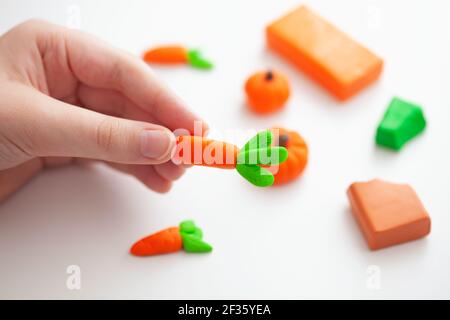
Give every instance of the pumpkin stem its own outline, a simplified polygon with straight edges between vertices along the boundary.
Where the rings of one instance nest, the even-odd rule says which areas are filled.
[[[267,72],[265,76],[265,79],[269,81],[270,81],[272,80],[274,76],[272,71],[270,70],[268,71]]]
[[[278,145],[283,147],[287,147],[288,142],[289,138],[288,135],[284,134],[282,134],[281,136],[280,134],[278,141]]]

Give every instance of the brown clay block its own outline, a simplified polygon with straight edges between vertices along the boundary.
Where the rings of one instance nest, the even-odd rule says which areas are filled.
[[[369,246],[373,250],[379,249],[417,239],[425,236],[430,233],[431,223],[429,215],[415,192],[409,185],[389,183],[381,180],[376,179],[368,182],[357,182],[352,184],[349,188],[347,193],[351,204],[352,211]]]
[[[273,50],[296,66],[323,86],[339,99],[344,100],[354,95],[377,79],[382,71],[383,61],[374,54],[324,19],[313,12],[305,6],[301,6],[269,25],[266,29],[267,45]]]

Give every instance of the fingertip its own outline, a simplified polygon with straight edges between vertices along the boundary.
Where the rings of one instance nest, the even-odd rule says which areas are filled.
[[[204,137],[208,136],[209,132],[209,126],[206,122],[202,121],[202,127],[203,137]]]
[[[172,186],[172,184],[171,182],[166,180],[164,183],[159,184],[156,186],[149,187],[152,189],[152,190],[158,193],[163,194],[167,193],[171,190]]]
[[[185,172],[185,168],[182,166],[177,165],[169,161],[163,164],[157,165],[155,167],[156,172],[163,178],[169,181],[174,181],[179,179]]]
[[[172,182],[163,178],[159,174],[156,170],[154,166],[149,166],[151,167],[147,167],[147,170],[145,178],[140,179],[146,186],[154,191],[162,194],[166,193],[170,190],[172,186]]]
[[[170,160],[173,152],[176,146],[176,139],[174,134],[169,130],[165,128],[162,128],[154,130],[145,130],[141,132],[140,141],[140,150],[143,157],[152,159],[153,164],[164,163]]]

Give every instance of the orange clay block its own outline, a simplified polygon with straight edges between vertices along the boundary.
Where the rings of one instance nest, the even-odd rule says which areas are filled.
[[[368,182],[361,182],[353,183],[347,191],[353,213],[366,239],[370,249],[375,250],[417,239],[425,236],[430,233],[431,221],[429,216],[415,192],[409,185],[389,183],[381,180],[376,179]]]
[[[173,160],[176,163],[180,163],[190,165],[197,165],[213,167],[225,169],[235,169],[237,161],[237,156],[239,152],[239,148],[233,144],[209,139],[197,136],[179,136],[177,139],[177,148]]]
[[[182,240],[179,229],[178,227],[172,227],[151,235],[140,240],[135,243],[130,250],[133,255],[140,256],[145,256],[152,255],[169,253],[179,251],[183,248]]]
[[[148,63],[171,64],[178,64],[176,63],[182,64],[188,62],[188,50],[181,46],[165,46],[163,47],[159,47],[149,50],[144,53],[143,59]]]
[[[381,59],[353,40],[347,35],[319,16],[304,6],[302,6],[269,25],[266,30],[268,46],[302,70],[322,85],[338,98],[343,101],[355,94],[378,78],[381,72],[383,63]]]

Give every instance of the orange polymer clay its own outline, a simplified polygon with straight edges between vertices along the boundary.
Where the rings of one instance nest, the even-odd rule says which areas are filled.
[[[291,62],[327,89],[339,99],[344,100],[352,96],[378,78],[382,70],[383,63],[381,59],[321,17],[317,15],[305,6],[302,6],[267,26],[266,33],[268,46],[282,56]]]
[[[271,128],[274,138],[274,143],[287,149],[288,153],[288,157],[286,161],[278,165],[270,167],[269,170],[274,174],[274,185],[285,184],[298,178],[304,170],[308,161],[308,148],[306,143],[302,137],[295,131],[288,130],[283,128]]]
[[[173,158],[174,162],[190,165],[197,165],[213,167],[225,169],[235,169],[237,161],[237,156],[239,152],[239,148],[233,144],[197,136],[179,136],[177,139],[177,147]]]
[[[182,46],[174,45],[170,46],[166,46],[154,48],[149,50],[144,53],[143,59],[148,63],[171,64],[183,64],[188,62],[188,50]]]
[[[281,72],[268,70],[269,71],[261,71],[254,74],[249,77],[245,84],[245,91],[247,95],[247,101],[250,108],[253,111],[260,114],[266,114],[271,113],[283,108],[290,95],[290,89],[288,79]]]
[[[409,185],[389,183],[381,180],[376,179],[368,182],[361,182],[353,183],[349,188],[347,192],[353,213],[364,235],[370,249],[375,250],[417,239],[425,236],[430,233],[431,225],[430,217],[415,192]]]
[[[183,248],[182,238],[179,231],[179,227],[171,227],[154,234],[153,234],[142,239],[136,242],[129,251],[134,255],[139,256],[145,256],[152,255],[169,253],[179,251]]]

